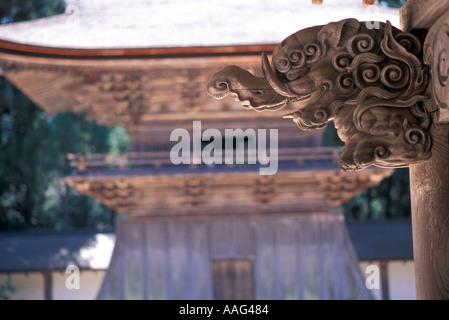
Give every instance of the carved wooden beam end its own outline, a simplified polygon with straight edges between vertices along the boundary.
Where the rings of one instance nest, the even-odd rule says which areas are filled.
[[[429,111],[433,112],[433,119],[435,123],[449,123],[449,108],[448,104],[449,98],[449,17],[449,10],[439,18],[432,26],[429,30],[424,45],[424,63],[429,66],[431,79],[429,87],[429,91],[432,98],[431,103],[429,103]]]
[[[301,30],[284,39],[273,51],[271,65],[266,55],[262,55],[263,77],[258,77],[236,66],[230,66],[212,76],[206,89],[213,98],[221,99],[229,95],[240,101],[243,107],[261,111],[279,110],[292,102],[299,106],[298,110],[285,116],[292,119],[299,128],[305,130],[323,129],[333,119],[339,136],[346,144],[338,164],[342,170],[360,170],[372,165],[389,168],[406,166],[426,160],[430,157],[431,141],[429,130],[431,123],[431,109],[427,92],[428,82],[428,69],[422,60],[422,44],[414,34],[403,32],[387,23],[380,23],[377,29],[369,22],[360,22],[355,19],[346,19]],[[443,78],[449,73],[444,69]]]

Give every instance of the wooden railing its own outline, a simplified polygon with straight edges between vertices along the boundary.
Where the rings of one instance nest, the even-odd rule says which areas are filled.
[[[96,154],[67,154],[71,166],[77,168],[80,172],[94,169],[99,169],[114,168],[121,169],[139,166],[158,168],[165,166],[175,166],[170,159],[170,152],[135,152],[119,154],[98,153]],[[341,153],[342,147],[317,147],[315,148],[282,148],[278,150],[278,163],[287,162],[291,162],[297,165],[304,165],[308,162],[327,163],[336,163]],[[254,156],[259,164],[257,151],[246,151],[244,152],[246,165],[248,162],[248,154]],[[193,163],[193,155],[191,152],[190,163],[191,166],[196,166]],[[222,163],[225,163],[225,152],[223,152]],[[235,157],[239,153],[234,152]]]

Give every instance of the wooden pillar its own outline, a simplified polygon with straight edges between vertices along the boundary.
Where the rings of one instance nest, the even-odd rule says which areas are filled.
[[[433,140],[432,154],[429,160],[418,164],[410,165],[410,179],[414,257],[417,299],[429,299],[434,300],[449,299],[449,157],[448,124],[433,125],[431,132]]]
[[[53,299],[52,284],[53,286],[52,272],[50,271],[45,271],[43,272],[44,282],[44,300],[51,300]]]
[[[389,282],[388,265],[388,261],[386,260],[384,260],[380,262],[381,285],[382,293],[382,300],[390,300],[389,289]]]

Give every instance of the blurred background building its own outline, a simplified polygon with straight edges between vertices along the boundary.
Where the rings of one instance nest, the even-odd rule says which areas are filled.
[[[356,173],[340,173],[336,164],[340,150],[332,128],[319,132],[302,132],[282,116],[286,111],[261,114],[246,110],[230,98],[217,101],[207,96],[205,86],[209,77],[225,66],[235,64],[260,74],[260,52],[271,52],[282,39],[299,29],[351,17],[361,20],[389,20],[398,27],[398,10],[381,6],[367,7],[357,0],[326,1],[320,6],[309,1],[253,2],[228,1],[224,3],[185,1],[135,1],[131,8],[120,1],[80,1],[64,3],[65,13],[27,22],[18,22],[9,16],[3,17],[5,25],[0,27],[0,60],[3,76],[45,112],[45,121],[54,126],[42,130],[42,136],[21,144],[22,154],[14,148],[8,156],[22,172],[28,165],[20,159],[42,154],[51,155],[33,172],[33,176],[60,161],[73,168],[54,173],[53,184],[42,193],[41,208],[35,203],[40,190],[26,187],[22,200],[10,183],[2,196],[5,232],[0,235],[0,282],[9,298],[62,299],[322,299],[413,298],[414,292],[410,224],[408,220],[344,221],[352,218],[371,217],[394,206],[389,195],[386,202],[369,191],[368,202],[350,200],[391,175],[393,171],[374,168]],[[193,121],[200,120],[203,129],[277,129],[279,152],[278,172],[274,175],[259,175],[259,165],[247,164],[240,165],[172,164],[169,151],[177,143],[169,140],[171,132],[179,127],[188,130],[193,138]],[[381,272],[382,290],[366,290],[364,270],[369,263],[379,265]],[[2,137],[6,146],[19,145],[5,134],[8,125],[21,132],[15,109],[11,108],[2,117]],[[80,290],[68,290],[65,285],[67,265],[75,265],[81,269]],[[69,230],[80,208],[87,217],[98,216],[90,230]],[[53,215],[53,228],[64,232],[14,232],[21,220],[31,230],[44,229],[42,222]],[[393,199],[402,193],[394,179],[386,189]],[[231,145],[241,138],[246,147],[252,145],[251,138],[240,135]],[[29,199],[30,207],[8,205],[8,201],[21,204]],[[46,146],[33,152],[36,144]],[[73,122],[81,129],[72,131]],[[368,211],[360,207],[368,203]]]

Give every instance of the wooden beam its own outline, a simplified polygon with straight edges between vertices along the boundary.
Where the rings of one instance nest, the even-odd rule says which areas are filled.
[[[432,156],[428,161],[410,166],[410,176],[412,219],[415,272],[417,299],[430,300],[449,300],[449,270],[448,266],[449,258],[449,158],[448,128],[446,124],[433,126],[432,136],[433,140]]]

